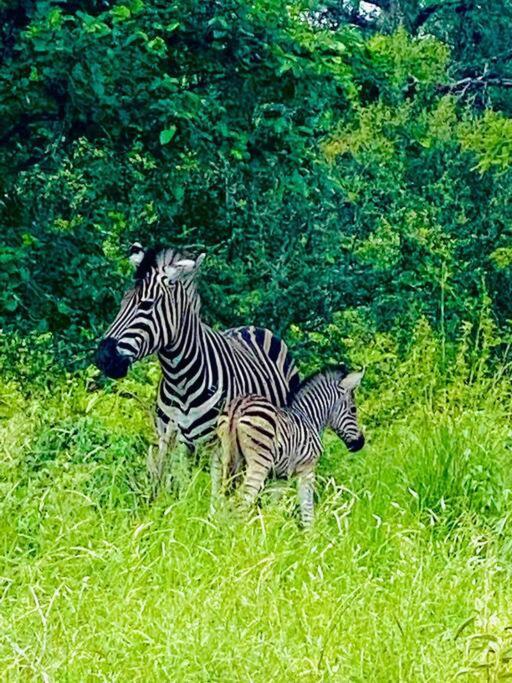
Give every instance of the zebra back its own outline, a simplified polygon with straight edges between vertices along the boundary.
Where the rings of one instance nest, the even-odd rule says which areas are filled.
[[[287,344],[268,329],[251,326],[232,328],[222,332],[227,337],[241,342],[241,349],[249,353],[260,368],[267,367],[269,374],[269,381],[273,382],[277,380],[284,381],[288,389],[283,405],[288,405],[293,399],[301,384],[299,374],[294,360],[291,355]],[[278,400],[279,405],[283,404]]]

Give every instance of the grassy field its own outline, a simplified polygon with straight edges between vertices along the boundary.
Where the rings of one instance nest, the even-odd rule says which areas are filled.
[[[449,386],[418,385],[410,363],[385,386],[374,385],[361,394],[361,413],[369,443],[361,453],[351,455],[331,436],[320,469],[321,479],[315,528],[308,536],[298,528],[293,486],[279,502],[267,502],[245,523],[226,508],[208,521],[209,476],[197,467],[180,497],[166,491],[150,504],[144,461],[153,430],[142,403],[110,389],[89,393],[82,377],[70,378],[49,390],[22,391],[16,384],[3,383],[0,464],[0,670],[5,681],[407,681],[498,680],[512,673],[512,492],[510,386],[501,376],[454,379]],[[123,381],[123,391],[136,393],[150,406],[153,385],[136,378]]]

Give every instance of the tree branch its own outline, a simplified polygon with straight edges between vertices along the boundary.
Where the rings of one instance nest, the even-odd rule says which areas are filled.
[[[487,76],[483,75],[475,78],[469,77],[465,78],[450,84],[442,84],[438,86],[438,90],[442,93],[449,93],[461,96],[466,95],[468,91],[472,90],[485,88],[489,86],[505,88],[512,88],[512,78],[502,78],[491,75]]]
[[[342,15],[345,19],[347,23],[357,26],[361,28],[365,29],[373,25],[373,22],[368,19],[362,15],[356,12],[347,12]]]
[[[377,7],[384,11],[389,11],[391,7],[391,0],[368,0],[368,3]]]
[[[424,25],[433,14],[442,9],[452,8],[456,11],[464,11],[469,8],[466,2],[462,2],[459,0],[448,0],[445,2],[440,2],[434,3],[422,9],[411,24],[411,31],[415,33]]]
[[[494,64],[498,62],[506,62],[512,59],[512,50],[508,50],[510,51],[507,51],[491,57],[489,61]]]
[[[362,14],[355,8],[350,8],[338,5],[336,6],[331,6],[307,13],[308,18],[312,25],[321,28],[326,28],[333,29],[337,28],[343,24],[350,24],[365,29],[372,27],[376,24],[371,17],[367,17]],[[377,3],[373,3],[377,8]]]

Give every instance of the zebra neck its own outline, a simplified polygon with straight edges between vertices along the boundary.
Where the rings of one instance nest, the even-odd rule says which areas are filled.
[[[324,431],[328,424],[333,406],[333,400],[328,386],[321,386],[319,382],[313,382],[307,385],[297,393],[291,404],[291,410],[300,416],[305,417],[313,428],[320,434]]]
[[[180,328],[180,332],[170,344],[158,354],[164,382],[169,388],[170,393],[179,396],[188,396],[192,387],[202,387],[206,392],[214,391],[219,388],[220,379],[216,364],[212,363],[215,347],[218,343],[219,334],[202,322],[198,315],[194,314],[189,316],[187,323],[183,323]]]
[[[158,353],[159,358],[163,374],[165,378],[172,377],[187,368],[195,360],[201,360],[201,356],[205,353],[205,339],[207,326],[203,324],[198,315],[193,312],[189,311],[182,318],[178,325],[176,333],[172,335],[167,346]]]

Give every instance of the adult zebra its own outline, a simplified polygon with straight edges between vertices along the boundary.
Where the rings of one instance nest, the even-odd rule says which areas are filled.
[[[159,440],[157,457],[148,459],[150,474],[156,486],[162,478],[167,450],[176,441],[191,453],[197,444],[214,436],[217,416],[226,401],[245,394],[261,394],[278,406],[287,405],[300,383],[297,370],[286,345],[268,330],[250,326],[217,332],[203,322],[200,316],[200,300],[194,280],[205,254],[193,260],[172,249],[150,249],[146,251],[136,242],[130,249],[130,259],[136,267],[134,286],[125,293],[118,314],[99,345],[96,361],[98,367],[108,376],[117,379],[125,376],[132,363],[151,354],[157,354],[162,372],[157,397],[156,424]]]

